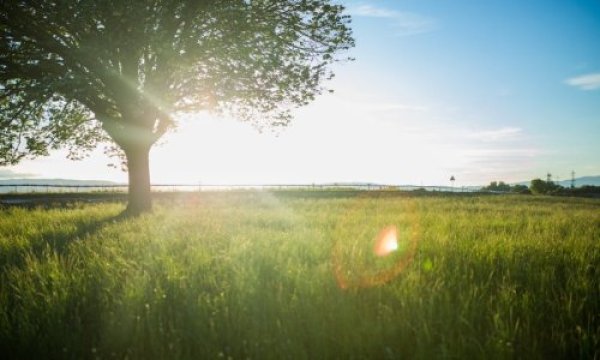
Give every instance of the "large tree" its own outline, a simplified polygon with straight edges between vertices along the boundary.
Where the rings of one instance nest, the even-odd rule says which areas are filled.
[[[343,6],[324,0],[1,0],[0,8],[0,164],[14,164],[23,158],[48,154],[49,149],[67,147],[74,158],[109,139],[124,154],[129,174],[129,213],[135,214],[151,209],[149,165],[149,152],[154,143],[173,126],[178,113],[208,110],[231,114],[245,121],[251,121],[259,126],[284,126],[290,119],[290,109],[306,104],[323,91],[323,81],[333,76],[329,65],[340,60],[339,53],[353,46],[349,17],[343,13]]]

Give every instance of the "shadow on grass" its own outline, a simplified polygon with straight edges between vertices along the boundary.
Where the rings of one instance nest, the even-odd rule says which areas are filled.
[[[37,231],[31,231],[27,234],[16,234],[15,241],[3,243],[0,256],[0,294],[9,288],[0,301],[0,333],[0,352],[6,359],[57,359],[66,358],[81,359],[94,358],[91,351],[100,341],[107,307],[104,289],[110,289],[111,295],[116,287],[110,272],[99,271],[92,265],[91,269],[79,266],[78,262],[71,262],[70,256],[88,262],[73,246],[79,242],[93,242],[98,240],[97,234],[108,226],[117,225],[128,217],[112,209],[111,213],[86,215],[82,213],[48,216]],[[41,212],[34,210],[18,211],[19,216],[33,216]],[[24,237],[18,242],[18,236]]]
[[[58,226],[42,229],[39,233],[35,233],[24,242],[5,245],[0,254],[0,270],[4,270],[10,267],[16,267],[21,268],[26,265],[27,258],[31,258],[42,259],[50,253],[54,253],[60,256],[66,254],[71,244],[77,241],[82,241],[87,238],[91,238],[103,228],[108,225],[120,222],[128,218],[127,214],[123,212],[116,215],[110,215],[97,218],[82,218],[74,220],[75,229]]]
[[[19,193],[15,194],[0,194],[0,208],[5,207],[5,208],[16,207],[31,209],[40,208],[48,209],[59,208],[70,208],[80,203],[118,202],[127,201],[127,194],[111,193],[26,193],[22,194]]]

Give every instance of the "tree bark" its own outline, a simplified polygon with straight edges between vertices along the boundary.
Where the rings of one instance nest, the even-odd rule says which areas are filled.
[[[128,147],[125,151],[127,162],[129,180],[128,189],[128,205],[125,211],[127,215],[137,216],[143,213],[151,211],[152,207],[151,196],[150,175],[149,170],[149,156],[150,146],[143,146],[138,144],[134,146]]]

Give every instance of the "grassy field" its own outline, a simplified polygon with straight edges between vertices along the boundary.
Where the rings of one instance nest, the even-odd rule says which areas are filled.
[[[291,192],[186,193],[158,199],[153,214],[126,220],[116,217],[125,208],[123,203],[77,204],[61,208],[29,209],[15,207],[0,209],[0,352],[2,358],[179,359],[218,358],[246,359],[401,358],[528,358],[600,358],[600,200],[522,196],[420,196],[389,192]],[[381,259],[372,255],[373,242],[379,231],[388,225],[396,225],[400,242],[398,251]]]

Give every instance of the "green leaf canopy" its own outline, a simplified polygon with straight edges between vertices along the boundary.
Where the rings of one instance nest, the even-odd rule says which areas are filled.
[[[121,149],[143,146],[148,148],[173,126],[174,113],[208,110],[230,113],[242,120],[250,121],[259,126],[283,126],[290,120],[289,110],[308,103],[324,90],[322,83],[333,76],[329,65],[342,59],[338,54],[354,45],[347,15],[343,14],[343,7],[328,1],[287,0],[102,0],[3,0],[0,4],[0,164],[13,164],[25,157],[43,155],[51,148],[68,147],[74,157],[111,138]]]

